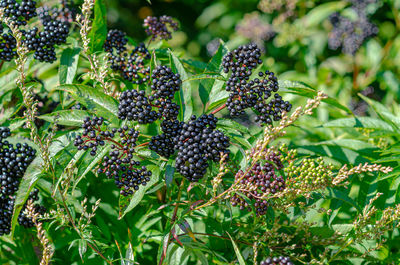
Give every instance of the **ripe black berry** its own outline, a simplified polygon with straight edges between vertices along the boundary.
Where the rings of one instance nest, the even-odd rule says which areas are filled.
[[[222,64],[225,72],[231,72],[231,75],[226,83],[226,90],[230,93],[226,103],[228,109],[233,116],[243,115],[248,108],[254,108],[259,114],[256,119],[257,122],[271,124],[273,120],[277,121],[281,119],[283,111],[290,111],[292,106],[289,102],[283,101],[279,94],[275,94],[275,98],[269,102],[266,101],[271,97],[273,93],[278,91],[279,87],[277,79],[273,72],[267,71],[258,73],[259,78],[250,80],[250,77],[257,66],[262,63],[261,58],[261,52],[255,43],[241,46],[224,56]]]
[[[34,158],[36,153],[36,151],[26,144],[17,143],[16,145],[11,144],[5,139],[11,135],[10,130],[5,127],[0,127],[0,236],[6,234],[10,233],[11,220],[14,206],[15,194],[22,178],[27,168]],[[36,199],[37,197],[37,193],[36,191],[31,194],[31,198]]]
[[[147,35],[151,36],[151,40],[154,40],[158,38],[161,40],[163,39],[167,40],[172,38],[170,29],[169,28],[173,31],[177,31],[178,29],[178,23],[177,23],[169,16],[164,15],[158,18],[156,17],[148,16],[145,20],[144,18],[144,23],[143,25],[147,34]]]
[[[17,56],[16,48],[16,40],[10,32],[6,33],[3,33],[4,29],[2,24],[0,24],[0,35],[1,33],[0,40],[0,60],[9,61],[10,61]]]

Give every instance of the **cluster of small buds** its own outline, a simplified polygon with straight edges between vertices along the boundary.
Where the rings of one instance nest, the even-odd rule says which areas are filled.
[[[37,16],[36,9],[36,1],[29,1],[31,0],[26,1],[24,0],[19,3],[15,0],[1,0],[0,3],[0,8],[4,8],[4,14],[5,16],[10,18],[17,26],[26,25],[29,20],[34,17]]]
[[[176,159],[176,168],[178,172],[189,180],[189,181],[196,182],[203,178],[209,166],[209,160],[216,162],[219,162],[221,158],[221,154],[229,154],[230,139],[220,131],[216,129],[217,119],[214,115],[210,114],[211,115],[203,115],[197,118],[194,114],[188,122],[183,124],[179,134],[174,139],[174,149],[178,151]]]
[[[266,215],[269,204],[265,198],[268,194],[272,194],[272,195],[285,189],[286,185],[285,181],[281,175],[277,175],[276,170],[280,170],[284,167],[281,161],[281,156],[279,152],[271,152],[265,157],[265,161],[263,164],[259,163],[254,164],[250,169],[245,172],[239,170],[235,177],[235,182],[239,183],[236,188],[238,191],[246,196],[252,204],[255,209],[257,217],[258,216]],[[241,210],[251,211],[252,209],[251,205],[242,197],[238,194],[234,194],[231,198],[232,206],[239,206]]]
[[[0,24],[0,60],[9,61],[16,57],[17,53],[16,48],[17,48],[17,44],[16,40],[10,32],[4,33],[4,28],[2,24]]]
[[[286,257],[280,256],[278,257],[269,257],[266,259],[262,261],[261,261],[260,265],[293,265],[289,257]]]
[[[364,1],[354,0],[352,8],[357,14],[357,18],[354,20],[352,20],[339,14],[338,12],[334,13],[330,16],[330,21],[333,27],[332,31],[330,32],[328,42],[329,48],[335,50],[342,46],[342,52],[349,54],[354,55],[368,38],[375,36],[378,32],[378,27],[374,24],[369,21],[367,16],[366,9],[367,5],[376,1],[372,0]]]
[[[86,117],[82,126],[83,130],[82,135],[78,135],[75,140],[74,143],[78,150],[91,150],[90,155],[95,156],[100,146],[104,146],[107,142],[111,144],[111,151],[103,159],[101,166],[98,170],[98,174],[104,174],[109,178],[113,178],[122,195],[126,196],[134,193],[134,191],[139,189],[139,185],[145,186],[150,180],[151,172],[147,170],[144,166],[140,167],[140,162],[134,160],[135,149],[139,135],[139,132],[134,129],[126,126],[116,129],[106,130],[104,124],[104,118],[100,117],[93,117],[95,118]],[[119,141],[114,140],[115,136],[119,138]]]
[[[320,158],[314,159],[308,158],[304,159],[299,163],[294,160],[290,161],[289,162],[287,167],[285,167],[284,171],[288,179],[292,179],[288,184],[288,188],[295,190],[298,192],[300,191],[307,192],[322,188],[322,189],[332,184],[333,177],[332,170],[333,169],[332,165],[326,165],[321,157]]]
[[[278,94],[269,102],[266,101],[271,97],[273,93],[279,90],[278,82],[273,72],[267,71],[258,73],[259,78],[250,80],[250,77],[257,66],[262,63],[261,58],[261,52],[256,44],[247,44],[240,47],[224,56],[222,64],[225,73],[232,72],[226,84],[226,91],[230,92],[226,105],[232,116],[244,115],[246,109],[255,108],[259,113],[257,118],[257,122],[271,124],[273,120],[276,121],[281,120],[283,111],[290,111],[292,106],[289,102],[283,101],[281,96]]]
[[[9,128],[4,127],[0,127],[0,236],[10,233],[11,221],[14,206],[15,196],[22,178],[26,170],[36,155],[36,151],[25,143],[24,144],[18,143],[14,146],[5,139],[11,135]],[[37,191],[31,195],[33,199],[37,199]]]
[[[120,73],[123,78],[135,84],[140,84],[148,81],[150,77],[150,68],[147,64],[151,58],[151,56],[148,50],[142,42],[129,53],[128,50],[128,39],[125,32],[118,30],[113,29],[109,31],[105,42],[103,47],[105,51],[109,53],[109,61],[113,70]]]
[[[147,34],[147,35],[151,36],[151,40],[156,40],[158,37],[161,41],[162,39],[167,40],[172,38],[171,33],[173,33],[169,30],[175,31],[179,30],[178,23],[173,20],[171,16],[162,15],[164,16],[158,17],[160,18],[149,16],[144,19],[144,23],[143,25]]]
[[[18,223],[26,228],[30,228],[34,227],[34,224],[31,217],[29,217],[25,214],[25,210],[27,206],[26,203],[21,210],[21,211],[18,217]],[[34,189],[30,194],[27,201],[31,201],[34,202],[39,200],[39,195],[38,197],[39,191],[38,189]],[[40,215],[44,215],[46,211],[46,208],[43,206],[39,204],[35,204],[34,207],[34,211]]]

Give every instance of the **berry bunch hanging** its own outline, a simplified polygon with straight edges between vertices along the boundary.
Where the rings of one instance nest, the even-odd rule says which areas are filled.
[[[172,38],[171,33],[173,33],[169,30],[175,31],[179,30],[178,23],[174,21],[172,17],[164,15],[160,17],[159,18],[150,16],[144,19],[144,21],[143,25],[147,34],[147,35],[151,36],[151,40],[156,40],[157,38],[161,40],[167,40]]]
[[[238,191],[243,194],[253,203],[257,216],[266,215],[269,204],[264,196],[270,194],[274,194],[285,189],[285,181],[282,176],[276,174],[276,170],[282,169],[283,165],[280,159],[280,153],[276,152],[272,152],[265,157],[265,163],[255,163],[250,169],[245,172],[239,170],[235,177],[235,181],[239,182]],[[242,197],[238,194],[234,194],[231,198],[232,206],[239,206],[241,210],[246,210],[251,211],[252,209],[250,204]]]
[[[16,49],[17,45],[16,44],[16,40],[10,32],[4,33],[4,28],[2,24],[0,24],[0,60],[9,61],[16,57],[17,53]]]
[[[149,80],[150,72],[150,67],[145,65],[149,62],[151,56],[149,52],[142,42],[129,53],[128,50],[128,40],[126,36],[126,33],[119,30],[115,30],[113,29],[108,32],[106,40],[103,47],[105,51],[109,53],[109,61],[113,70],[119,72],[124,79],[135,84],[140,84],[145,82]]]
[[[231,116],[238,116],[244,114],[246,109],[253,108],[259,113],[256,119],[257,122],[270,124],[274,121],[281,120],[283,111],[290,111],[292,106],[288,101],[283,101],[279,94],[275,94],[274,99],[268,102],[268,100],[273,94],[279,90],[278,82],[273,72],[267,71],[258,73],[258,78],[250,79],[255,68],[262,63],[261,56],[261,51],[255,43],[241,46],[224,56],[222,64],[225,73],[232,72],[226,84],[226,90],[229,94],[226,104]]]
[[[82,126],[83,130],[82,135],[78,135],[73,144],[80,150],[90,150],[90,154],[94,156],[100,146],[104,146],[107,141],[111,144],[111,150],[108,155],[104,157],[101,166],[98,170],[98,174],[104,174],[109,178],[113,178],[122,195],[126,196],[133,193],[136,190],[138,190],[140,185],[145,186],[150,180],[152,173],[143,166],[141,168],[139,161],[134,160],[135,149],[139,135],[138,131],[132,128],[125,126],[118,129],[114,128],[110,130],[105,130],[103,125],[104,123],[104,118],[100,117],[93,117],[95,118],[86,117]],[[113,138],[119,137],[119,142]]]
[[[217,119],[214,115],[210,114],[211,115],[203,115],[197,118],[194,114],[188,122],[183,124],[180,132],[174,139],[174,147],[177,151],[176,164],[176,170],[190,181],[195,182],[203,178],[209,166],[209,161],[218,162],[223,154],[230,154],[229,147],[230,145],[229,138],[220,131],[216,129]]]
[[[14,146],[5,139],[11,135],[9,128],[4,127],[0,127],[0,236],[6,234],[10,233],[11,221],[14,206],[15,196],[22,178],[27,168],[34,158],[36,153],[36,151],[25,143],[24,144],[18,143]],[[37,200],[38,196],[38,191],[34,191],[30,198]],[[24,214],[20,214],[19,219],[21,219],[21,224],[25,226]]]
[[[164,120],[161,124],[161,130],[163,133],[159,135],[153,136],[149,144],[149,148],[154,151],[161,156],[168,158],[175,153],[175,146],[174,142],[175,138],[181,133],[182,127],[184,123],[174,119],[172,120]]]
[[[371,2],[376,2],[374,1],[352,1],[353,3],[352,9],[357,13],[357,18],[354,20],[352,20],[339,14],[338,12],[333,13],[329,18],[333,28],[329,35],[328,44],[329,48],[335,50],[341,47],[343,52],[347,54],[354,55],[368,38],[375,36],[378,32],[377,26],[369,21],[367,16],[366,9],[367,5]]]
[[[145,91],[133,90],[124,91],[120,96],[119,110],[118,115],[121,120],[137,121],[141,124],[145,124],[152,123],[158,119],[164,118],[170,120],[175,120],[179,113],[179,106],[171,100],[174,98],[175,92],[179,91],[182,82],[180,78],[179,74],[174,74],[170,68],[163,66],[158,66],[153,72],[152,76],[153,82],[151,86],[152,94],[147,98]]]
[[[293,265],[289,257],[286,257],[281,256],[277,257],[270,257],[262,261],[261,261],[260,265]]]
[[[29,20],[34,17],[37,16],[36,9],[36,1],[29,1],[31,0],[26,1],[24,0],[19,3],[15,0],[1,0],[0,3],[0,8],[4,8],[4,16],[9,17],[17,26],[26,25]]]

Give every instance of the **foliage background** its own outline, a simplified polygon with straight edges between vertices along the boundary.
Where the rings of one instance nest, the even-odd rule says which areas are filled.
[[[399,164],[400,150],[398,146],[400,122],[398,101],[400,94],[400,0],[379,1],[371,7],[371,19],[379,28],[379,35],[366,41],[356,55],[352,56],[328,49],[327,44],[331,26],[327,18],[333,11],[349,8],[347,1],[314,1],[300,0],[295,15],[276,27],[277,36],[263,43],[265,49],[264,68],[274,71],[280,80],[287,80],[282,85],[285,100],[290,100],[294,107],[305,105],[306,99],[315,95],[315,90],[309,90],[308,86],[325,92],[332,100],[324,103],[311,117],[302,117],[279,141],[297,150],[301,157],[322,157],[339,168],[344,164],[355,165],[366,162],[392,166],[394,170],[389,174],[359,174],[352,177],[347,187],[330,190],[321,197],[315,197],[311,203],[336,212],[330,217],[316,211],[305,213],[290,213],[295,217],[316,223],[316,227],[346,231],[347,226],[378,192],[383,193],[374,204],[379,210],[398,204],[400,200],[399,183]],[[79,157],[78,176],[87,175],[78,182],[75,190],[67,194],[69,208],[75,218],[82,213],[81,201],[86,197],[90,206],[100,197],[101,202],[91,225],[79,234],[58,219],[45,225],[55,249],[54,264],[101,264],[105,262],[87,246],[88,242],[97,245],[106,257],[117,260],[114,264],[133,264],[133,259],[140,264],[157,264],[165,235],[174,209],[172,204],[176,198],[177,186],[167,164],[159,167],[161,183],[150,187],[140,204],[119,221],[118,194],[112,181],[97,178],[93,173],[83,171],[92,162],[89,157]],[[181,30],[173,34],[173,39],[160,47],[169,48],[183,61],[190,59],[199,61],[203,67],[211,58],[213,41],[222,39],[228,48],[233,49],[250,41],[236,31],[236,27],[249,12],[257,12],[266,23],[271,23],[278,13],[267,14],[258,9],[259,0],[223,0],[213,1],[164,1],[103,1],[107,8],[107,27],[122,29],[137,42],[147,39],[141,24],[146,15],[170,15],[180,21]],[[196,234],[197,241],[192,240],[190,232],[181,239],[186,248],[181,248],[176,244],[170,247],[166,264],[236,264],[240,261],[229,237],[239,240],[249,231],[253,219],[221,201],[219,205],[208,207],[183,220]],[[44,124],[39,134],[44,137],[49,133],[55,115],[47,114],[52,101],[60,102],[58,90],[60,61],[50,65],[29,61],[29,81],[35,84],[35,93],[50,98],[43,103]],[[29,130],[22,128],[23,120],[14,115],[22,108],[21,95],[12,82],[17,75],[14,63],[5,63],[0,76],[2,113],[0,120],[1,126],[9,126],[18,137],[29,137]],[[38,264],[39,243],[35,237],[35,232],[17,226],[13,237],[0,237],[0,263],[5,264]],[[354,258],[341,257],[330,264],[398,264],[400,257],[399,229],[394,228],[384,234],[387,241],[383,247],[360,258],[367,248],[376,244],[374,239],[346,249],[345,254],[355,252]],[[71,118],[64,126],[74,126],[71,130],[57,132],[50,149],[54,164],[64,169],[75,155],[72,140],[81,121]],[[42,178],[38,181],[43,203],[48,209],[59,209],[61,202],[53,203],[51,179]],[[250,129],[238,128],[246,146],[253,145],[262,130],[256,124],[243,122],[248,118],[235,120]],[[88,61],[81,56],[74,82],[92,84],[86,74]],[[71,96],[52,111],[61,111],[79,101],[79,92],[70,87],[65,87]],[[238,244],[246,264],[251,264],[252,245]],[[194,188],[192,199],[185,195],[182,200],[201,200],[207,187]],[[58,57],[66,47],[79,48],[79,34],[70,36],[69,45],[61,46]],[[195,80],[192,84],[195,104],[200,104],[198,84]],[[261,246],[259,256],[267,256],[271,253],[267,246]],[[322,250],[310,244],[308,251],[316,255]],[[156,190],[162,190],[168,200],[162,203]],[[198,74],[199,68],[191,67],[188,75]],[[152,136],[157,128],[151,127],[144,132]],[[160,60],[167,63],[169,58],[161,53]],[[195,107],[194,113],[200,114],[204,109]],[[245,224],[240,228],[233,226],[231,222]],[[201,235],[200,233],[218,235],[222,238]],[[42,173],[35,172],[30,179],[34,179]],[[116,102],[107,101],[100,103],[112,105]],[[289,81],[304,82],[307,86]],[[121,256],[127,259],[120,261]]]

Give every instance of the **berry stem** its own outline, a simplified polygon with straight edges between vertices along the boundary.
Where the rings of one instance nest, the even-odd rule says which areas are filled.
[[[137,147],[141,147],[149,145],[149,142],[144,142],[146,143],[143,143],[139,145],[135,146]]]
[[[211,114],[215,114],[224,109],[225,107],[226,109],[226,103],[224,103],[224,104],[211,112]]]

